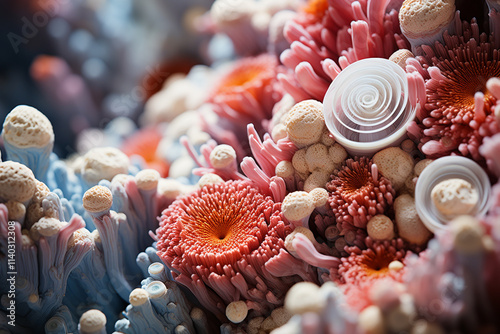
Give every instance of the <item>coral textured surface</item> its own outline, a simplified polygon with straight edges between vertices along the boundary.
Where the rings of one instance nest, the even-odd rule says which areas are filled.
[[[0,333],[64,333],[287,334],[500,333],[500,38],[500,6],[496,1],[422,0],[328,0],[44,1],[27,0],[6,5],[5,36],[9,44],[0,58]]]

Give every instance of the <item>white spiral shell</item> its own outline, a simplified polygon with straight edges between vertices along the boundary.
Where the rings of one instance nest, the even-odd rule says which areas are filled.
[[[470,159],[459,156],[448,156],[437,159],[427,166],[418,177],[415,192],[415,204],[418,215],[426,227],[433,232],[447,228],[448,218],[442,215],[433,203],[431,193],[433,188],[442,181],[452,179],[461,179],[466,181],[472,185],[479,195],[479,200],[476,206],[470,214],[477,217],[481,217],[488,211],[491,186],[489,179],[486,173],[477,163]]]
[[[405,71],[392,61],[380,58],[370,58],[355,62],[343,70],[333,81],[324,97],[323,108],[326,125],[337,141],[346,148],[348,152],[354,155],[370,155],[386,147],[396,145],[406,134],[406,125],[415,118],[416,109],[410,105],[408,82]]]

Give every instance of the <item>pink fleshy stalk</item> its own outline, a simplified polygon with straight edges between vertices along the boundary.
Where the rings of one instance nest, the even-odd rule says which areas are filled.
[[[264,136],[264,141],[261,140],[253,124],[248,124],[247,129],[250,146],[253,155],[259,165],[268,176],[274,176],[276,167],[280,161],[291,161],[295,152],[297,151],[297,147],[290,141],[286,139],[282,139],[275,143],[267,133]]]
[[[319,253],[313,244],[307,237],[299,233],[295,235],[292,243],[296,253],[303,260],[313,266],[330,270],[334,267],[336,269],[341,262],[340,262],[339,258]]]
[[[283,64],[290,69],[291,74],[282,75],[278,77],[284,88],[298,102],[310,97],[321,101],[332,80],[333,73],[323,68],[322,63],[326,60],[333,62],[337,61],[341,69],[356,61],[370,57],[383,57],[388,58],[396,49],[409,47],[399,28],[398,13],[395,9],[386,14],[386,10],[389,0],[380,1],[370,0],[366,2],[348,1],[328,1],[328,7],[323,13],[317,12],[314,20],[307,12],[299,12],[294,20],[290,21],[285,27],[284,34],[291,44],[290,49],[284,51],[280,58]]]
[[[231,165],[227,168],[223,169],[213,167],[210,162],[210,154],[217,145],[215,141],[212,140],[201,146],[200,150],[203,156],[205,162],[204,164],[191,144],[186,136],[182,136],[180,139],[181,144],[185,147],[189,155],[193,160],[199,167],[194,169],[193,172],[194,175],[202,176],[206,174],[211,173],[219,175],[222,179],[227,180],[243,180],[247,178],[238,172],[236,166]]]
[[[493,174],[498,178],[500,178],[500,133],[499,133],[491,137],[484,138],[482,145],[479,148],[479,153],[486,159],[486,163],[489,171]]]
[[[245,157],[240,165],[243,172],[251,181],[255,183],[258,188],[265,194],[273,197],[275,201],[282,202],[287,193],[286,189],[286,185],[284,181],[281,177],[273,176],[269,177],[257,164],[253,158],[249,157]]]

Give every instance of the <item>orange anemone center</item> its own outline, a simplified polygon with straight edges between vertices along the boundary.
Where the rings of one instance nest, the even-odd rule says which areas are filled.
[[[367,166],[360,166],[359,162],[354,162],[351,167],[345,169],[339,173],[341,184],[341,190],[344,197],[349,198],[359,196],[363,196],[371,191],[373,187],[372,183],[368,181],[370,181],[370,176],[368,171]]]
[[[435,95],[431,93],[429,98],[430,102],[435,104],[445,111],[444,114],[446,118],[454,122],[465,123],[469,123],[474,117],[475,101],[474,96],[476,92],[482,92],[484,95],[484,100],[485,104],[484,109],[486,113],[489,113],[496,100],[487,90],[486,83],[490,77],[500,77],[500,62],[495,60],[491,61],[475,61],[474,60],[461,62],[455,61],[451,62],[447,61],[437,64],[443,75],[449,80],[444,80],[437,91]]]
[[[211,189],[209,194],[204,194],[200,197],[193,199],[192,203],[185,208],[185,213],[179,218],[183,228],[180,236],[183,240],[183,244],[192,251],[196,251],[202,257],[210,253],[216,256],[222,256],[218,262],[220,264],[228,264],[238,260],[243,254],[247,254],[258,248],[268,231],[268,225],[265,219],[264,208],[268,204],[262,195],[253,190],[247,190],[241,194],[215,191]]]
[[[310,14],[314,16],[319,19],[323,17],[328,8],[328,1],[326,0],[309,0],[305,6],[303,7],[303,11],[308,14]]]
[[[389,269],[388,268],[389,264],[393,261],[393,258],[384,254],[377,254],[373,252],[368,252],[365,256],[361,263],[361,265],[365,271],[368,276],[378,276],[387,274]]]

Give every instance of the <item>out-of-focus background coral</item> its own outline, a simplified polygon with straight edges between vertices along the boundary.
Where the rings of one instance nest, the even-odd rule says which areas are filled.
[[[144,102],[154,93],[160,90],[165,80],[173,73],[187,73],[194,64],[206,63],[211,61],[204,55],[210,36],[195,28],[197,18],[211,7],[213,0],[144,0],[20,0],[0,2],[0,110],[0,119],[4,119],[7,113],[18,104],[35,105],[53,122],[56,139],[55,152],[64,157],[76,151],[76,138],[87,128],[103,128],[114,118],[124,115],[136,123],[144,107]]]

